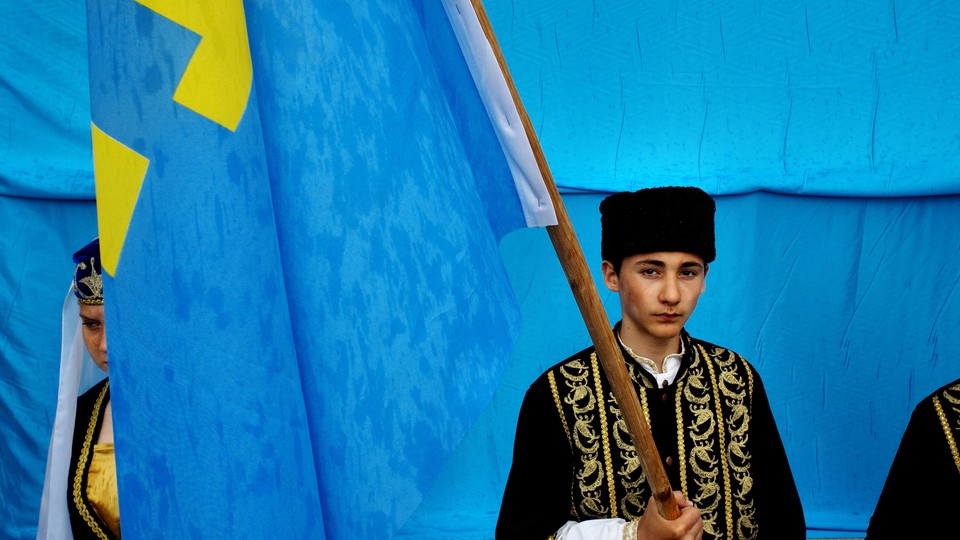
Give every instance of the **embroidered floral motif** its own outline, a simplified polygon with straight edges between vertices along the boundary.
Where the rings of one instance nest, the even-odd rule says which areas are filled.
[[[754,515],[754,510],[751,492],[753,483],[750,467],[750,457],[746,450],[747,436],[749,431],[750,413],[746,402],[748,385],[741,373],[746,373],[748,379],[752,379],[752,374],[746,365],[741,365],[742,359],[729,351],[725,354],[716,357],[719,370],[718,382],[727,412],[726,424],[728,437],[726,455],[730,470],[738,488],[729,490],[729,496],[737,508],[736,532],[738,538],[749,540],[755,539],[758,533]]]
[[[642,516],[645,504],[650,495],[647,486],[647,479],[641,467],[641,463],[635,447],[631,441],[626,423],[619,408],[616,404],[611,391],[609,400],[611,413],[616,419],[612,426],[613,438],[624,464],[616,471],[625,495],[620,499],[620,509],[625,519],[637,519]]]
[[[700,510],[705,532],[718,537],[720,530],[718,523],[718,511],[722,498],[718,478],[720,461],[716,422],[717,418],[712,408],[710,374],[703,369],[709,366],[709,362],[704,362],[701,357],[703,350],[697,347],[694,351],[694,359],[689,367],[683,397],[690,416],[684,422],[683,426],[691,443],[686,458],[686,467],[690,470],[694,485],[687,494]]]
[[[753,377],[751,369],[741,357],[724,349],[707,349],[698,342],[685,344],[689,364],[675,383],[678,461],[681,488],[700,509],[705,532],[713,537],[755,539],[759,534],[753,499],[753,481],[748,440],[752,403]],[[641,517],[650,494],[636,449],[631,442],[622,414],[592,354],[590,358],[584,357],[570,360],[551,373],[551,387],[558,410],[566,426],[574,455],[572,505],[581,519],[619,516],[632,520]],[[656,390],[628,359],[628,371],[635,382],[644,412],[649,423],[648,393]],[[958,405],[960,411],[960,391],[958,387]]]
[[[572,445],[580,460],[580,466],[575,475],[579,490],[579,504],[573,505],[580,516],[588,518],[606,517],[610,509],[604,504],[602,489],[606,469],[600,458],[601,446],[601,438],[593,424],[597,413],[596,399],[590,384],[590,371],[583,360],[577,359],[562,366],[559,371],[567,391],[562,400],[564,404],[570,408],[573,416]],[[559,414],[565,415],[562,409]]]
[[[81,304],[94,305],[99,305],[103,303],[102,284],[102,276],[96,270],[94,259],[90,259],[89,266],[90,274],[84,277],[80,277],[88,270],[88,262],[81,262],[76,266],[73,288]],[[87,290],[81,289],[78,285],[83,285]]]
[[[590,356],[591,364],[591,369],[594,376],[594,381],[596,394],[601,400],[598,405],[598,409],[600,421],[600,429],[603,454],[603,467],[606,473],[610,500],[611,517],[618,517],[617,512],[616,491],[613,476],[613,467],[609,439],[605,405],[602,400],[604,394],[602,382],[603,374],[599,366],[596,354],[595,353]]]

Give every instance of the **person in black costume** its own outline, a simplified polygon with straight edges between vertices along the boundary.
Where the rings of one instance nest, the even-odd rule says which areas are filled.
[[[74,539],[120,539],[120,528],[109,383],[108,377],[78,397],[67,489],[68,506]],[[78,301],[84,344],[90,357],[101,370],[108,373],[107,342],[105,330],[99,240],[95,240],[73,255],[76,265],[73,289]]]
[[[109,379],[103,377],[108,371],[107,343],[105,327],[99,238],[94,240],[73,254],[74,276],[62,310],[62,337],[59,386],[57,406],[48,454],[37,534],[37,540],[73,540],[90,539],[111,540],[120,538],[119,505],[114,454],[112,412]],[[78,398],[78,394],[85,388],[90,388]],[[87,355],[93,363],[85,361]]]
[[[709,195],[696,188],[668,187],[613,194],[601,203],[603,283],[620,296],[622,320],[613,328],[681,510],[679,519],[666,521],[657,510],[618,405],[591,346],[547,370],[528,388],[519,414],[512,466],[504,492],[496,532],[497,539],[636,539],[641,540],[719,538],[788,540],[805,538],[805,521],[794,481],[759,373],[737,353],[690,336],[684,328],[705,288],[705,279],[715,255],[714,223],[715,203]]]
[[[914,409],[884,484],[874,512],[870,520],[866,536],[867,540],[877,540],[915,538],[945,538],[944,532],[953,528],[947,524],[904,510],[921,496],[926,505],[949,509],[960,508],[960,455],[957,444],[960,433],[960,378],[940,388],[922,400]]]

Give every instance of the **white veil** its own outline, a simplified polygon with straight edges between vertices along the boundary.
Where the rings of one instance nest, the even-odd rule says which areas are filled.
[[[61,354],[57,408],[48,453],[37,535],[37,540],[69,540],[73,538],[67,506],[67,492],[68,470],[71,456],[77,397],[105,377],[104,373],[90,360],[83,341],[78,302],[71,283],[64,302],[62,312]]]

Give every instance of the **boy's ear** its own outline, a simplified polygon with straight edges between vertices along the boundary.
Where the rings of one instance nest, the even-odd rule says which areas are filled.
[[[610,261],[604,260],[602,264],[602,271],[605,285],[611,292],[619,292],[619,277],[614,269],[613,265]]]

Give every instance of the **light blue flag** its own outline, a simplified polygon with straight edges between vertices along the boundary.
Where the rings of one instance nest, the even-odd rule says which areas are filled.
[[[218,12],[215,18],[184,3],[166,2],[151,8],[136,2],[92,2],[88,6],[93,142],[105,290],[122,532],[128,538],[323,538],[322,514],[308,429],[308,418],[291,326],[255,88],[251,82],[242,6],[238,3],[202,6]]]
[[[492,394],[515,341],[518,315],[497,248],[501,234],[526,223],[541,223],[537,208],[524,212],[511,173],[522,159],[500,149],[510,134],[495,134],[441,2],[331,3],[261,1],[248,4],[248,20],[284,269],[327,533],[330,538],[389,538],[416,508],[443,463]],[[453,14],[470,13],[459,31],[468,35],[479,27],[469,2],[449,3]],[[543,193],[538,207],[553,209]],[[524,133],[515,115],[512,130]]]
[[[516,338],[518,313],[498,252],[499,237],[515,227],[550,223],[553,213],[513,106],[482,66],[491,62],[469,3],[409,2],[217,2],[107,2],[89,1],[89,31],[94,153],[110,347],[121,515],[124,535],[190,538],[389,538],[399,529],[432,484],[440,467],[492,394]],[[499,88],[478,91],[474,78]],[[462,55],[451,19],[469,53]]]

